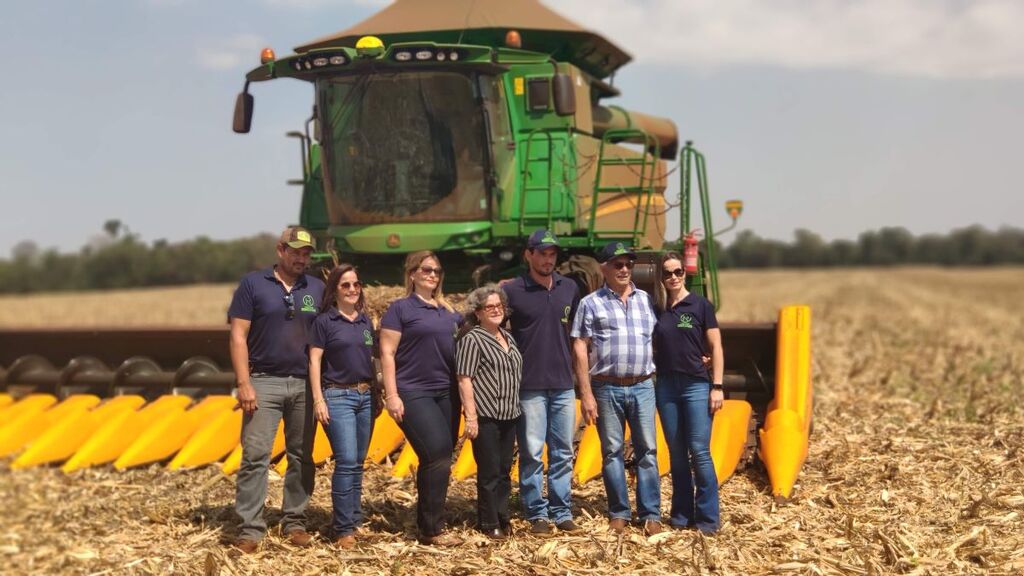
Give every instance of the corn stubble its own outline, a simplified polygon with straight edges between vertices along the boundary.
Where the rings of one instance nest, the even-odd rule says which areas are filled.
[[[574,490],[581,533],[534,539],[523,520],[514,520],[515,537],[497,545],[474,533],[475,482],[453,482],[448,505],[451,528],[467,540],[461,548],[437,550],[415,544],[414,480],[390,478],[385,465],[368,467],[364,483],[365,531],[356,550],[338,553],[323,542],[309,549],[295,550],[273,529],[256,556],[238,557],[223,544],[235,534],[233,479],[210,467],[172,474],[157,466],[120,473],[109,468],[89,469],[67,479],[55,467],[13,472],[0,463],[0,569],[3,573],[268,574],[622,574],[1018,574],[1024,572],[1024,420],[1020,406],[1024,368],[1024,269],[1012,268],[985,270],[907,268],[882,270],[724,272],[724,321],[755,321],[774,318],[778,305],[796,302],[810,303],[814,312],[815,423],[809,455],[790,505],[774,506],[764,473],[753,465],[729,480],[722,489],[723,530],[709,539],[689,530],[646,539],[635,526],[621,536],[606,532],[604,492],[598,479]],[[317,486],[310,510],[310,528],[329,530],[331,465],[318,469]],[[221,321],[230,288],[206,289],[212,301],[192,304],[215,312],[194,321],[202,325]],[[279,519],[281,480],[272,473],[269,492],[270,522]],[[369,291],[370,307],[377,313],[402,290]],[[68,322],[77,321],[73,305],[60,315]],[[662,479],[664,507],[669,502],[669,479]],[[0,302],[2,322],[9,322],[8,302]],[[175,301],[181,293],[166,289],[161,299]],[[131,323],[160,323],[139,314]]]

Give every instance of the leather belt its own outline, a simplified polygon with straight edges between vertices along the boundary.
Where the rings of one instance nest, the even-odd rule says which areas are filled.
[[[598,375],[591,377],[592,381],[603,382],[619,386],[631,386],[647,380],[654,376],[655,373],[652,373],[640,376],[618,377],[603,375]]]
[[[370,381],[362,381],[360,382],[343,384],[335,383],[324,383],[322,387],[325,389],[354,389],[360,393],[364,393],[370,390],[371,386],[372,386]]]

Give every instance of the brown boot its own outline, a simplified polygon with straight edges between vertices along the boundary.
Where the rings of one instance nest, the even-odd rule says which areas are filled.
[[[463,543],[462,539],[450,533],[444,533],[433,536],[422,536],[419,540],[421,544],[443,547],[452,547],[457,546]]]
[[[349,550],[355,547],[356,543],[356,539],[354,534],[345,534],[347,535],[340,536],[334,539],[334,545],[339,548]]]
[[[250,539],[240,538],[234,542],[233,546],[244,554],[252,554],[256,552],[259,545],[258,541]]]
[[[650,537],[665,531],[665,529],[660,521],[656,520],[649,520],[644,523],[644,532],[646,536]]]
[[[304,528],[298,528],[290,531],[286,534],[288,541],[293,545],[299,547],[305,547],[311,544],[313,537]]]
[[[620,518],[612,518],[609,522],[609,530],[613,532],[619,533],[623,533],[628,523],[626,519]]]

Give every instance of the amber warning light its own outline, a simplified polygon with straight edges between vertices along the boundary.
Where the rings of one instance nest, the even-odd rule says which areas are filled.
[[[265,47],[261,52],[260,57],[261,64],[266,64],[275,61],[276,58],[273,49],[269,47]]]

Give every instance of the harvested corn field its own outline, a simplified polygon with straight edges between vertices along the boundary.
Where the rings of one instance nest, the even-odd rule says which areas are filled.
[[[813,378],[816,390],[815,423],[808,457],[791,504],[775,507],[765,475],[755,466],[738,473],[722,487],[722,532],[711,539],[686,530],[645,539],[636,527],[620,538],[605,531],[603,487],[596,479],[575,490],[582,535],[539,538],[528,536],[525,521],[514,520],[515,537],[497,546],[473,533],[475,487],[472,479],[454,483],[449,498],[450,524],[467,542],[455,550],[435,550],[414,543],[414,483],[390,478],[386,466],[371,466],[363,483],[367,530],[355,552],[337,552],[323,541],[309,549],[294,549],[273,532],[256,556],[238,557],[224,544],[234,535],[233,480],[214,467],[172,473],[158,466],[121,472],[96,467],[67,476],[54,467],[9,471],[9,459],[0,464],[0,568],[4,573],[273,574],[311,573],[434,574],[566,574],[657,573],[668,574],[1020,574],[1024,569],[1024,420],[1019,400],[1024,387],[1024,269],[942,270],[932,269],[732,272],[722,273],[724,309],[720,319],[734,321],[773,320],[780,305],[799,302],[813,307]],[[0,318],[5,325],[29,325],[40,309],[53,314],[51,324],[125,323],[129,325],[164,324],[171,315],[160,306],[185,306],[195,324],[221,324],[231,286],[67,297],[68,308],[44,295],[0,299]],[[321,468],[310,513],[311,527],[326,531],[330,516],[329,469]],[[271,474],[271,507],[280,505],[280,479]],[[376,307],[397,293],[393,291],[372,296]],[[667,506],[669,480],[663,479],[663,504]],[[140,293],[147,298],[136,308],[133,301]],[[96,310],[82,305],[97,297]]]

